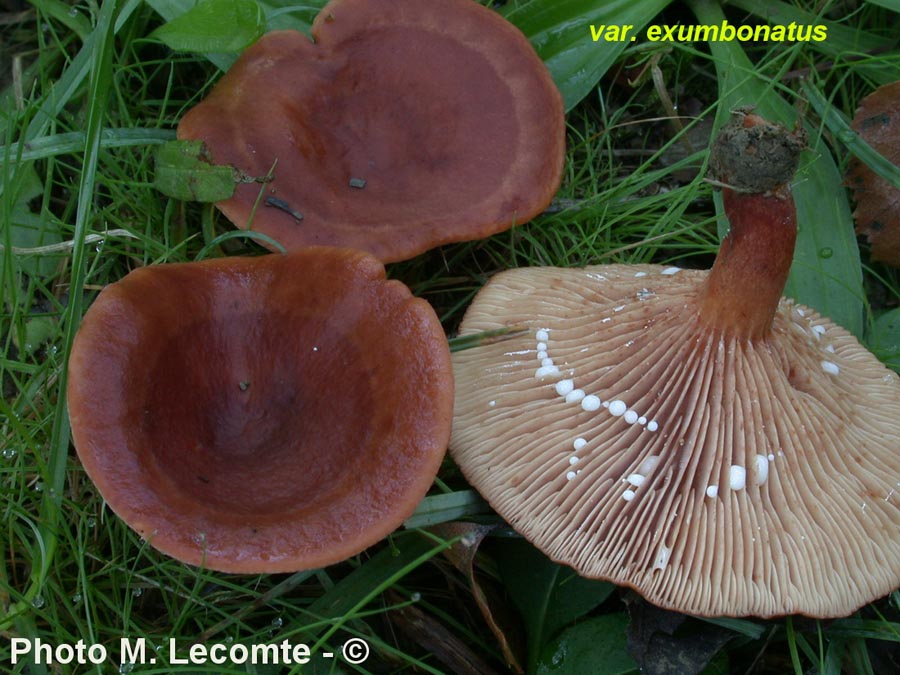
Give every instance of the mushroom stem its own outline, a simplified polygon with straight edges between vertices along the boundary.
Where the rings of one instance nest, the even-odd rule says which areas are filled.
[[[796,237],[796,214],[793,200],[786,186],[772,192],[760,193],[743,193],[725,188],[723,198],[725,211],[732,228],[724,239],[713,267],[699,294],[699,312],[702,320],[712,327],[740,338],[754,340],[764,337],[769,331],[789,273]]]
[[[722,127],[711,148],[709,164],[712,173],[718,181],[728,186],[723,191],[724,209],[732,228],[724,239],[714,265],[698,296],[700,319],[711,327],[738,338],[757,340],[768,334],[789,273],[796,237],[796,212],[789,185],[798,165],[800,153],[805,146],[805,137],[801,129],[792,132],[745,109],[733,111],[731,122]]]

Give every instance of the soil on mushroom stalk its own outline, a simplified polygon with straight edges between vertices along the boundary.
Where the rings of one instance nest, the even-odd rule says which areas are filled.
[[[0,98],[0,126],[8,153],[0,157],[0,293],[0,376],[0,490],[5,522],[0,570],[0,661],[9,662],[12,636],[54,644],[84,642],[118,645],[121,638],[146,639],[148,650],[178,644],[305,642],[336,653],[350,636],[367,639],[375,654],[364,666],[341,665],[349,672],[509,673],[508,654],[544,673],[563,652],[588,654],[568,671],[631,648],[646,672],[660,672],[666,654],[684,656],[698,671],[755,673],[826,672],[888,673],[897,670],[900,596],[895,593],[847,619],[824,623],[808,619],[709,621],[658,615],[628,591],[588,584],[526,547],[483,505],[448,459],[416,522],[421,525],[466,519],[490,528],[470,559],[445,557],[440,549],[448,536],[477,542],[482,530],[399,532],[345,563],[292,575],[227,575],[189,567],[156,552],[110,513],[71,452],[62,391],[68,346],[83,311],[103,286],[146,264],[265,253],[252,238],[237,235],[212,206],[166,199],[152,188],[154,147],[173,136],[179,118],[207,92],[220,71],[203,56],[171,50],[146,37],[163,22],[152,7],[187,3],[103,3],[65,7],[39,1],[27,8],[4,6],[0,28],[2,68],[11,83]],[[744,50],[752,65],[718,74],[707,45],[633,43],[584,101],[568,112],[568,151],[562,189],[546,214],[484,241],[447,246],[390,267],[387,272],[433,304],[451,336],[474,294],[496,272],[517,266],[656,263],[702,270],[711,266],[719,240],[713,189],[700,176],[720,84],[723,100],[734,101],[750,80],[799,108],[839,170],[849,161],[849,150],[803,101],[801,76],[848,119],[861,98],[883,79],[900,79],[894,12],[865,2],[853,13],[804,1],[805,21],[829,21],[855,34],[851,57],[837,29],[826,44],[718,44],[716,50]],[[855,266],[861,282],[836,263],[857,253],[829,242],[814,247],[801,266],[813,280],[828,276],[835,285],[857,288],[860,333],[880,357],[900,369],[900,273],[869,261],[865,242]],[[819,203],[809,202],[803,223],[830,221],[842,188],[840,173],[819,173]],[[656,24],[697,23],[696,2],[670,5],[651,20]],[[763,22],[743,0],[725,7],[731,24]],[[584,30],[584,49],[598,53],[586,25],[600,18],[572,21],[573,30]],[[761,102],[754,89],[735,106]],[[316,10],[280,16],[309,21]],[[632,672],[637,664],[624,658],[619,672]],[[197,665],[180,665],[169,672],[196,672]],[[59,672],[100,672],[61,665]],[[493,613],[485,618],[478,594]],[[682,118],[674,122],[666,98]]]

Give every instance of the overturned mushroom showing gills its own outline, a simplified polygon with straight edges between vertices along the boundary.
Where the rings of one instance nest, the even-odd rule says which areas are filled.
[[[453,355],[457,391],[451,452],[468,479],[510,524],[553,559],[573,566],[579,573],[633,587],[657,605],[697,615],[768,616],[798,613],[819,617],[842,616],[899,586],[900,574],[900,378],[877,361],[852,335],[811,309],[780,296],[793,245],[793,205],[785,187],[755,193],[725,192],[725,201],[732,228],[711,272],[647,265],[607,265],[575,269],[541,268],[512,270],[496,275],[476,298],[463,320],[461,335],[511,326],[527,328],[527,335],[459,352]]]
[[[154,547],[185,562],[227,572],[285,572],[327,565],[348,558],[384,537],[410,515],[433,481],[448,442],[453,392],[449,348],[433,309],[397,281],[386,281],[381,263],[358,251],[310,248],[299,253],[144,267],[104,289],[88,311],[74,344],[70,365],[68,400],[74,442],[83,466],[111,508]]]
[[[297,31],[272,31],[248,49],[214,88],[211,94],[184,117],[177,132],[182,139],[203,139],[216,163],[234,165],[250,176],[271,176],[271,182],[240,184],[232,198],[217,205],[237,227],[263,231],[289,249],[316,244],[344,246],[366,250],[386,262],[406,259],[444,243],[482,238],[533,218],[547,206],[559,186],[563,167],[565,135],[563,101],[544,65],[520,30],[473,0],[334,0],[323,8],[312,26],[313,41]]]

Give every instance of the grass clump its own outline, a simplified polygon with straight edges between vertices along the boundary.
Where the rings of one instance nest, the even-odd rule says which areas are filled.
[[[64,395],[68,351],[84,311],[99,290],[139,265],[264,252],[252,238],[233,231],[212,206],[168,199],[155,190],[154,148],[173,137],[179,117],[201,98],[234,55],[173,52],[151,35],[190,6],[178,1],[76,3],[36,0],[30,8],[3,16],[0,175],[0,382],[0,492],[4,518],[0,572],[0,659],[18,673],[325,672],[511,672],[510,661],[531,672],[548,672],[565,651],[570,673],[612,653],[624,673],[638,667],[624,645],[629,624],[653,612],[632,595],[592,582],[573,597],[570,573],[521,545],[469,488],[449,461],[412,525],[433,526],[467,518],[489,529],[477,556],[456,566],[442,553],[471,530],[403,531],[342,565],[292,575],[233,576],[187,567],[156,552],[108,511],[71,451]],[[721,234],[716,198],[702,177],[712,120],[749,101],[787,124],[803,123],[812,137],[801,223],[823,223],[828,236],[801,243],[789,290],[860,335],[889,366],[900,369],[900,277],[897,270],[872,262],[852,234],[851,207],[840,179],[853,150],[829,124],[828,110],[850,117],[861,98],[879,84],[900,79],[896,2],[865,3],[849,13],[836,3],[734,2],[723,8],[712,1],[612,3],[556,3],[534,0],[508,3],[500,9],[530,37],[567,98],[569,147],[563,186],[547,214],[488,240],[449,246],[391,267],[390,273],[433,304],[451,336],[475,292],[494,273],[514,266],[649,262],[708,268]],[[675,634],[683,651],[690,640],[719,640],[704,672],[889,672],[898,657],[900,596],[896,593],[846,619],[824,623],[807,619],[706,621],[683,618]],[[601,52],[591,41],[588,23],[765,22],[827,23],[830,39],[821,43],[622,44]],[[253,669],[240,663],[212,667],[173,663],[169,640],[182,659],[192,644],[308,643],[318,655],[309,665]],[[13,638],[57,644],[101,644],[111,652],[108,664],[52,665],[10,661]],[[263,27],[308,26],[321,1],[303,7],[261,2]],[[373,655],[361,665],[320,657],[353,637],[365,638]],[[119,663],[121,638],[144,641],[156,664]],[[611,640],[584,640],[583,624]]]

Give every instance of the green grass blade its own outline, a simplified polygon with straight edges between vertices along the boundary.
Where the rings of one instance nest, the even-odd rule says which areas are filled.
[[[103,48],[101,37],[96,27],[85,40],[81,48],[60,77],[51,87],[45,102],[39,107],[28,127],[25,137],[27,142],[45,135],[55,120],[75,96],[91,71],[97,55]],[[137,5],[130,3],[119,15],[119,24],[128,18],[124,13],[134,11]]]
[[[510,326],[493,330],[480,332],[475,334],[454,337],[449,340],[450,351],[455,352],[495,343],[521,336],[527,332],[526,329]]]
[[[269,0],[268,2],[256,1],[265,18],[265,31],[292,29],[308,33],[315,16],[328,0],[308,0],[301,4],[285,0]],[[196,0],[147,0],[148,5],[168,22],[178,19],[196,7]],[[205,53],[205,57],[222,71],[227,71],[239,55],[235,54]]]
[[[632,42],[640,37],[641,31],[671,0],[615,0],[611,2],[576,0],[528,0],[511,3],[504,9],[504,15],[527,36],[547,66],[561,92],[567,112],[593,90],[599,80]],[[593,42],[591,26],[634,26],[623,42]]]
[[[320,629],[312,629],[305,631],[309,638],[316,637],[316,643],[311,647],[314,653],[364,607],[382,592],[396,583],[406,575],[451,546],[453,541],[437,541],[424,538],[411,532],[396,539],[397,548],[384,549],[338,583],[309,606],[309,614],[326,619],[318,628],[328,627],[320,634]]]
[[[89,70],[90,103],[87,114],[83,168],[80,180],[71,268],[70,299],[62,317],[64,329],[63,362],[67,362],[73,339],[81,319],[82,309],[81,297],[85,275],[85,240],[94,204],[94,190],[102,126],[112,79],[113,24],[117,3],[113,0],[107,0],[100,10],[92,36],[95,47]],[[40,564],[32,567],[29,583],[23,601],[31,604],[41,591],[58,543],[63,491],[65,482],[70,436],[65,396],[67,373],[63,367],[57,381],[59,390],[54,415],[39,529]]]
[[[432,495],[425,498],[410,517],[404,523],[405,528],[422,528],[478,514],[489,513],[491,509],[475,490],[461,490],[445,494]]]
[[[85,136],[83,131],[71,131],[33,139],[24,143],[22,152],[17,155],[13,154],[7,159],[0,157],[0,169],[5,164],[13,164],[51,158],[82,150],[85,146]],[[175,139],[175,132],[170,129],[104,129],[100,136],[100,147],[104,149],[109,148],[125,148],[146,145],[158,145]]]
[[[900,623],[885,620],[865,619],[851,617],[836,621],[829,625],[826,632],[830,636],[837,636],[849,638],[870,638],[897,643],[900,642]]]
[[[877,5],[891,10],[900,13],[900,0],[866,0],[871,4]]]
[[[697,617],[703,621],[739,633],[753,640],[758,640],[762,638],[766,630],[765,626],[751,620],[726,617],[715,618],[703,617]]]
[[[13,154],[0,165],[0,171],[3,163],[19,163],[49,158],[82,150],[85,146],[86,140],[85,133],[79,131],[51,135],[32,139],[26,142],[21,153],[17,156]],[[175,139],[175,130],[145,128],[130,128],[126,129],[103,129],[100,138],[100,147],[104,149],[129,147],[161,144]]]
[[[785,624],[788,646],[795,675],[803,675],[803,668],[800,659],[798,644],[798,636],[794,628],[792,616],[788,616],[785,620]]]
[[[91,28],[90,21],[78,10],[73,11],[72,7],[67,3],[56,0],[37,0],[32,3],[47,17],[60,22],[80,39],[83,40],[90,34]]]
[[[827,39],[820,41],[809,41],[809,46],[831,59],[838,61],[860,55],[880,53],[893,47],[896,41],[857,29],[850,28],[840,23],[826,20],[819,15],[779,0],[733,0],[731,4],[764,19],[773,26],[788,26],[793,23],[801,26],[812,25],[824,26],[827,30]],[[893,79],[890,72],[877,63],[864,61],[857,64],[856,68],[878,83],[885,84]]]

